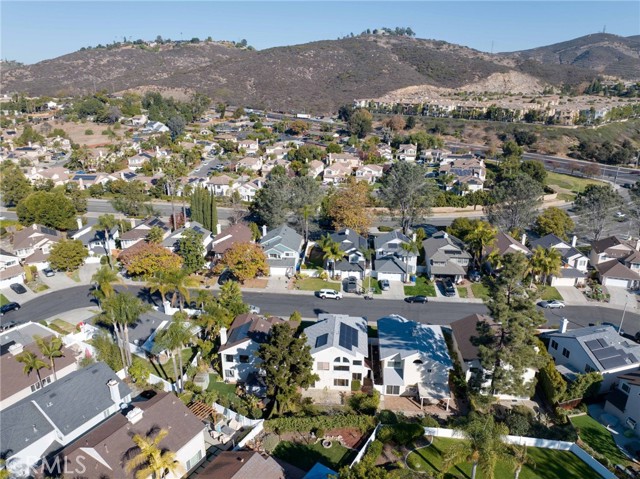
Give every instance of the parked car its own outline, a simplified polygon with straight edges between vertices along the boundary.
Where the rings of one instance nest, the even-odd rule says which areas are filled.
[[[5,331],[17,326],[17,323],[14,321],[9,321],[7,322],[0,322],[0,331]]]
[[[445,296],[450,297],[455,297],[456,295],[456,290],[453,282],[451,279],[447,279],[443,281],[443,286],[445,294]]]
[[[353,277],[350,277],[346,279],[344,283],[345,283],[344,287],[346,292],[349,293],[356,293],[358,289],[357,284],[357,278]]]
[[[230,270],[226,270],[219,276],[218,281],[218,285],[223,285],[229,281],[235,280],[235,278]]]
[[[2,316],[7,313],[11,311],[18,310],[21,308],[20,304],[16,302],[10,302],[0,307],[0,316]]]
[[[342,299],[342,294],[341,292],[330,289],[322,289],[316,292],[315,291],[316,297],[317,296],[322,299],[333,299],[338,300]]]
[[[386,291],[390,290],[390,285],[389,280],[385,279],[381,280],[380,281],[380,287],[382,291]]]
[[[615,218],[621,220],[625,218],[626,216],[626,214],[620,211],[617,211],[615,214]]]
[[[260,309],[258,306],[252,305],[248,305],[249,311],[250,313],[255,314],[260,314]]]
[[[640,332],[637,332],[634,337],[634,340],[638,343],[640,344]]]
[[[428,298],[426,296],[422,295],[418,295],[414,296],[410,296],[405,298],[405,302],[412,303],[426,303],[428,302]]]
[[[473,282],[480,282],[481,280],[481,275],[479,271],[475,270],[471,270],[468,274],[469,279]]]
[[[46,277],[50,277],[55,276],[55,271],[51,268],[45,268],[43,271],[43,272]]]
[[[564,308],[565,306],[564,302],[557,300],[554,300],[550,301],[542,301],[538,303],[540,307],[547,309],[555,309]]]
[[[22,284],[16,283],[14,283],[9,286],[11,290],[18,294],[23,294],[27,292],[27,290]]]

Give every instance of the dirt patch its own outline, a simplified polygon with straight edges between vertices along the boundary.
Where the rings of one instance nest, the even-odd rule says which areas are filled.
[[[250,279],[245,281],[243,284],[244,287],[249,288],[256,288],[263,289],[267,288],[268,280],[264,278],[253,278],[255,279]]]
[[[325,432],[325,436],[334,436],[332,437],[341,436],[342,438],[342,442],[345,447],[353,449],[358,449],[360,444],[366,441],[365,435],[362,434],[359,429],[355,428],[342,428],[338,429],[332,429]]]
[[[91,122],[82,123],[66,122],[60,120],[56,120],[48,123],[54,128],[59,128],[64,130],[71,141],[80,145],[86,145],[92,148],[103,147],[118,141],[118,139],[110,140],[108,136],[101,133],[109,128],[113,129],[113,125],[102,124]],[[119,129],[113,131],[121,138],[128,129],[124,125]],[[87,134],[88,129],[93,133]]]

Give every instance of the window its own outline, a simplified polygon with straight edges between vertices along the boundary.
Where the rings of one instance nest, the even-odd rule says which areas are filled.
[[[570,356],[570,351],[565,348],[563,348],[562,355],[567,358],[571,357]]]
[[[330,364],[327,362],[317,362],[317,370],[329,370],[330,368]]]
[[[349,386],[349,380],[347,379],[334,379],[334,386],[338,386],[345,387]]]
[[[200,450],[192,457],[192,458],[188,460],[186,464],[187,470],[188,471],[190,470],[197,465],[197,464],[202,458],[202,454]]]
[[[360,360],[354,360],[353,363],[354,366],[360,366],[362,365],[362,361]]]
[[[413,361],[413,364],[420,365],[418,364],[423,364],[423,361],[419,359],[417,359]]]
[[[389,395],[399,395],[400,393],[400,387],[398,386],[394,386],[388,385],[386,388],[386,394]]]
[[[249,363],[249,356],[247,355],[240,355],[239,358],[240,363],[247,364],[245,363]]]
[[[334,362],[340,362],[340,357],[336,357],[334,360]]]
[[[387,367],[395,369],[402,369],[402,360],[391,360],[387,362]]]
[[[40,389],[41,388],[41,384],[39,383],[37,383],[31,386],[31,391],[34,392]]]
[[[628,384],[624,383],[622,383],[621,386],[622,391],[629,393],[630,392],[630,388]]]
[[[352,380],[355,381],[362,381],[362,374],[360,373],[352,373]]]
[[[630,428],[635,429],[637,422],[634,418],[630,417],[628,417],[626,421],[626,423]]]
[[[225,370],[225,377],[230,378],[231,378],[235,377],[235,373],[234,370],[228,369],[229,370]]]
[[[225,361],[228,362],[234,362],[234,356],[232,355],[227,355],[229,354],[225,355]]]
[[[351,368],[347,365],[335,365],[334,367],[334,371],[349,371],[350,369]]]
[[[554,340],[552,340],[550,344],[552,349],[557,350],[558,346],[558,343]]]

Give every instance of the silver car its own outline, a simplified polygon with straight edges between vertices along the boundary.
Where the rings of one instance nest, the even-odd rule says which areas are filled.
[[[548,309],[555,309],[564,308],[565,304],[561,301],[557,300],[554,300],[550,301],[542,301],[538,304],[543,308]]]
[[[381,280],[380,281],[380,286],[382,290],[382,291],[386,291],[390,290],[390,285],[389,280],[385,279]]]

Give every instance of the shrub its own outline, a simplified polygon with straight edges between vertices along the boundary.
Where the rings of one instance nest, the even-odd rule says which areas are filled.
[[[351,390],[355,392],[358,391],[360,391],[361,387],[361,382],[358,380],[353,380],[351,384]]]
[[[439,423],[438,422],[434,417],[427,415],[425,415],[421,420],[421,425],[424,427],[439,427]]]
[[[264,438],[262,442],[263,447],[265,451],[269,454],[271,454],[275,448],[276,448],[280,441],[277,435],[273,434],[267,434]]]
[[[325,430],[321,428],[316,428],[314,431],[315,434],[317,438],[324,438],[325,434]]]
[[[308,417],[282,417],[265,421],[265,430],[269,432],[277,430],[281,433],[290,432],[304,432],[308,433],[317,428],[321,428],[326,430],[351,427],[357,428],[364,432],[374,427],[374,418],[371,416],[351,414],[342,414],[344,415]]]
[[[374,390],[371,394],[363,393],[357,393],[353,394],[349,400],[349,406],[355,411],[362,414],[374,415],[379,405],[380,399],[380,393]]]
[[[383,424],[388,425],[397,424],[398,420],[396,415],[393,411],[387,410],[382,410],[378,415],[378,420]]]
[[[393,440],[396,444],[401,445],[407,445],[418,439],[424,435],[424,431],[423,427],[419,424],[415,423],[399,423],[393,427]]]
[[[373,464],[375,461],[382,453],[384,445],[381,441],[377,440],[373,440],[369,446],[364,456],[363,461],[369,461]]]
[[[393,427],[388,425],[384,426],[383,426],[378,430],[377,439],[378,440],[383,443],[386,444],[391,442],[393,437]]]
[[[530,427],[532,420],[532,414],[528,414],[512,409],[507,415],[505,419],[505,423],[509,429],[510,435],[524,436],[528,435]]]
[[[132,364],[129,368],[129,373],[133,381],[137,383],[146,384],[149,378],[150,373],[145,364],[140,358],[133,356]]]
[[[380,232],[390,232],[394,230],[394,228],[389,226],[381,225],[377,227]]]
[[[84,133],[86,135],[93,135],[94,133],[92,129],[86,129]]]

